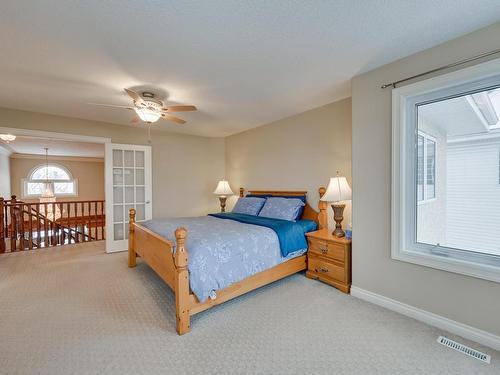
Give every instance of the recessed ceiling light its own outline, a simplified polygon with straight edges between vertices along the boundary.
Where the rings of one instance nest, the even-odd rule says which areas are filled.
[[[16,136],[11,134],[0,134],[0,139],[6,142],[7,143],[9,143],[15,140],[16,138]]]

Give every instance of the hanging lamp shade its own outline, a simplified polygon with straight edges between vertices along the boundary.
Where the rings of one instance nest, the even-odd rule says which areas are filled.
[[[51,199],[53,198],[55,202],[55,197],[54,193],[53,182],[49,180],[49,173],[48,152],[48,148],[45,148],[45,155],[46,167],[45,171],[46,175],[46,180],[44,183],[43,191],[41,196],[40,203],[45,203],[41,201],[42,197],[46,201],[47,199]]]

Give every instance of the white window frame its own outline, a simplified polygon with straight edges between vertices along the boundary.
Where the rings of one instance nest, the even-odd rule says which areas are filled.
[[[500,87],[500,59],[498,59],[398,88],[392,91],[392,168],[391,257],[396,260],[412,263],[497,282],[500,282],[500,257],[496,256],[449,248],[437,244],[433,245],[418,243],[416,239],[417,207],[416,162],[417,137],[418,133],[417,120],[418,105],[429,103],[477,91],[481,91],[487,88]]]
[[[419,201],[417,196],[417,201],[419,205],[420,205],[436,201],[437,197],[437,188],[436,190],[437,182],[437,144],[437,139],[423,131],[418,131],[418,135],[423,137],[424,142],[423,147],[423,199]],[[427,158],[428,154],[427,145],[429,141],[434,142],[435,147],[434,164],[435,162],[434,179],[434,197],[430,198],[428,197],[427,170],[428,163]]]
[[[31,178],[34,172],[42,167],[46,167],[46,164],[39,164],[30,170],[27,178],[21,179],[22,193],[22,197],[27,199],[40,198],[42,194],[28,194],[28,183],[44,183],[47,181],[44,179],[33,179]],[[65,166],[55,163],[49,163],[49,166],[57,167],[63,170],[68,174],[69,178],[68,180],[51,180],[52,183],[63,182],[67,183],[69,182],[73,183],[74,188],[72,193],[66,194],[56,193],[54,190],[54,195],[57,197],[78,197],[78,179],[74,179],[71,173]]]

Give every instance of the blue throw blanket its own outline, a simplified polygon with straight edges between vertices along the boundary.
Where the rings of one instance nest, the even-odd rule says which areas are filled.
[[[218,213],[209,215],[221,219],[229,219],[243,223],[256,225],[266,227],[271,229],[276,233],[278,237],[282,256],[285,257],[296,251],[307,248],[307,243],[304,231],[303,226],[295,222],[243,214],[233,213]]]

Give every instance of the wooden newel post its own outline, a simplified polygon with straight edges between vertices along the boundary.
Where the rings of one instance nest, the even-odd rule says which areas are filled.
[[[4,220],[5,222],[4,213],[4,206],[5,206],[3,197],[0,197],[0,253],[5,253],[6,249],[5,238],[5,228],[6,226]]]
[[[129,225],[128,248],[128,266],[132,268],[136,266],[136,259],[137,255],[135,251],[135,241],[134,243],[135,237],[135,227],[134,227],[136,211],[135,209],[130,209],[129,212]]]
[[[320,199],[318,206],[320,212],[319,213],[318,217],[319,225],[319,229],[329,228],[328,227],[328,221],[327,206],[327,202],[321,201]],[[326,187],[320,187],[319,190],[319,194],[320,198],[324,195],[326,191]]]
[[[188,262],[188,252],[185,247],[185,243],[187,234],[187,230],[184,228],[179,228],[175,230],[176,245],[174,259],[176,268],[175,283],[176,309],[176,329],[179,335],[189,332],[190,328],[189,303],[189,285]]]

